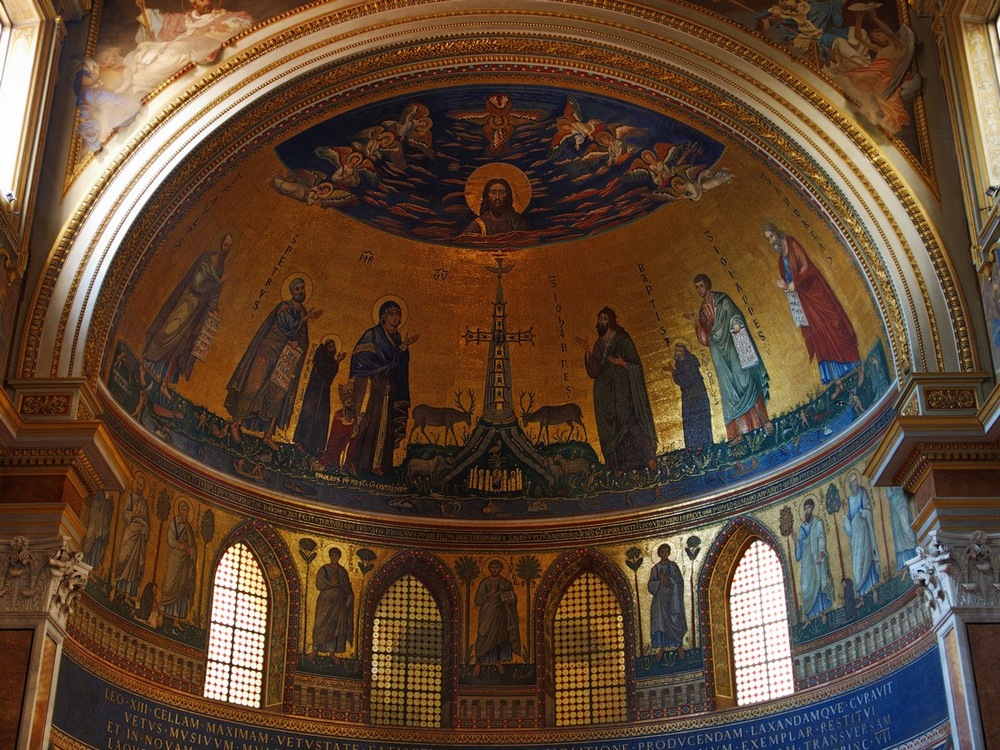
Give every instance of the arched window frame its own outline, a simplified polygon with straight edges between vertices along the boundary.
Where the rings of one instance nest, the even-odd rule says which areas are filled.
[[[268,650],[268,637],[273,617],[273,605],[270,588],[264,569],[253,548],[243,542],[234,542],[226,547],[213,570],[213,591],[208,621],[206,673],[203,694],[205,698],[256,708],[263,706],[265,697]],[[245,577],[243,566],[237,567],[236,584],[231,588],[225,586],[225,591],[234,591],[237,596],[249,594],[257,601],[263,600],[263,631],[259,632],[254,628],[241,627],[238,617],[234,618],[234,612],[228,607],[222,606],[218,600],[219,579],[221,563],[236,550],[246,550],[250,562],[259,574],[265,595],[261,596],[256,592],[250,592],[239,584],[239,580]],[[260,687],[256,695],[256,705],[233,699],[233,676],[238,668],[234,655],[239,653],[239,642],[242,640],[262,649],[259,669]],[[227,698],[209,695],[209,683],[217,664],[223,664],[229,685]],[[224,640],[232,652],[227,660],[213,658],[213,646],[218,643],[219,629],[227,627],[232,630]],[[231,625],[223,625],[223,619],[232,621]],[[233,599],[231,607],[237,608],[237,600]],[[252,673],[259,670],[247,668]]]
[[[562,555],[549,569],[539,586],[530,612],[534,612],[535,640],[538,666],[537,697],[538,705],[543,707],[544,726],[556,726],[554,628],[556,611],[569,586],[584,573],[593,573],[607,584],[615,596],[623,616],[625,663],[625,684],[630,688],[635,685],[635,660],[637,640],[635,626],[637,611],[629,583],[620,569],[607,558],[593,550],[580,548]],[[634,721],[637,717],[634,690],[626,689],[626,722]]]
[[[269,609],[261,704],[262,709],[291,710],[296,661],[297,635],[300,631],[300,618],[302,595],[298,572],[290,551],[272,526],[259,519],[235,528],[220,544],[212,562],[211,572],[207,577],[206,605],[210,614],[214,598],[215,573],[224,554],[235,544],[242,543],[248,547],[263,570],[268,591]],[[286,622],[275,628],[276,617],[284,618]]]
[[[699,578],[699,604],[701,636],[703,647],[707,701],[709,710],[731,708],[737,706],[736,680],[731,627],[730,590],[737,566],[751,545],[759,540],[771,547],[781,561],[786,582],[792,573],[787,559],[782,553],[781,547],[766,528],[750,518],[738,517],[730,522],[717,537],[708,553]],[[787,612],[792,613],[794,605],[785,594]],[[794,664],[794,644],[792,644],[792,659]]]
[[[459,590],[456,582],[449,569],[436,558],[421,550],[409,550],[391,559],[375,573],[365,597],[365,606],[359,653],[363,655],[363,692],[364,722],[371,723],[372,676],[371,671],[373,658],[372,627],[378,606],[392,585],[406,575],[411,575],[427,588],[437,605],[442,619],[444,657],[442,667],[441,728],[449,728],[455,725],[457,704],[458,682],[457,660],[459,651],[458,634]]]

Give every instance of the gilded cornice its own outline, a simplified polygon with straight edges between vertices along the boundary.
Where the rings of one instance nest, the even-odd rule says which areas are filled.
[[[100,406],[84,381],[76,378],[56,381],[15,381],[13,401],[0,390],[0,470],[4,473],[27,473],[59,471],[70,471],[87,493],[103,489],[120,489],[128,475],[128,469],[114,439],[104,423],[97,420]]]
[[[979,469],[1000,467],[1000,448],[997,444],[984,442],[952,443],[919,442],[911,447],[907,458],[894,475],[893,483],[913,493],[930,471],[945,464],[950,468],[974,468]]]
[[[104,486],[101,476],[84,450],[78,447],[22,448],[0,447],[0,473],[7,473],[12,470],[17,472],[50,471],[54,469],[70,469],[75,473],[88,493],[96,492]]]
[[[991,376],[982,373],[921,373],[912,375],[905,384],[896,404],[898,414],[881,440],[869,461],[866,472],[876,484],[901,486],[912,492],[933,465],[948,462],[954,463],[973,462],[978,464],[976,468],[984,468],[983,463],[1000,455],[1000,444],[997,440],[996,406],[1000,397],[1000,389],[990,389]]]
[[[970,369],[975,360],[961,297],[953,279],[949,262],[921,208],[874,144],[833,105],[779,65],[726,36],[662,12],[607,1],[588,5],[642,18],[721,47],[766,72],[821,111],[865,154],[870,164],[890,186],[923,239],[945,297],[957,343],[960,367]],[[233,57],[195,84],[143,127],[82,202],[57,243],[35,298],[28,331],[22,350],[21,371],[26,377],[36,373],[39,336],[57,277],[80,224],[111,177],[129,161],[145,137],[179,111],[192,98],[220,80],[235,73],[264,51],[307,35],[313,31],[397,8],[411,7],[413,3],[387,2],[348,8],[301,25]],[[770,154],[794,173],[812,179],[816,197],[827,202],[826,207],[843,221],[841,228],[857,245],[862,263],[875,284],[890,331],[897,367],[906,370],[909,358],[901,312],[891,291],[891,283],[874,245],[863,236],[863,224],[829,178],[766,121],[755,117],[756,133],[745,127],[749,114],[737,103],[698,83],[695,89],[705,100],[687,93],[675,96],[700,110],[706,101],[719,109],[719,117]],[[439,55],[455,56],[465,54],[479,59],[491,52],[510,62],[538,52],[540,34],[552,34],[551,30],[534,28],[535,38],[482,39],[481,21],[474,39],[440,39],[383,53],[370,35],[393,24],[387,23],[366,26],[364,46],[372,52],[346,59],[333,70],[310,78],[310,85],[319,81],[346,80],[377,68],[383,79],[390,66],[431,66]],[[609,48],[608,34],[600,45],[551,39],[541,40],[549,53],[560,50],[571,62],[565,70],[597,65],[599,74],[626,68],[630,74],[615,73],[615,77],[652,78],[646,85],[661,91],[680,80],[691,86],[692,81],[664,68],[663,63],[642,58],[628,47],[637,47],[633,40],[614,40],[627,47]],[[571,21],[564,31],[579,33],[580,21],[592,21],[610,29],[616,26],[603,20],[558,14],[525,12],[516,23],[553,19]],[[897,235],[912,268],[919,268],[895,221],[859,167],[853,172],[877,202]],[[917,272],[917,282],[930,322],[938,369],[943,367],[939,333],[925,282]],[[681,48],[709,59],[704,53],[643,29],[629,28],[630,33],[660,43],[655,49]],[[412,20],[430,24],[440,36],[445,17],[453,22],[466,14],[430,14]],[[261,108],[272,111],[276,103],[287,105],[292,96],[288,89],[247,116],[256,119]],[[68,302],[58,325],[56,352],[61,350],[70,314]],[[88,342],[86,373],[96,379],[96,347]],[[725,66],[729,72],[762,89],[756,78],[739,69]],[[68,299],[75,300],[85,263],[81,262]],[[353,31],[322,43],[328,45],[358,33]],[[922,343],[918,343],[918,359],[927,366]],[[503,12],[505,25],[515,25],[508,10]],[[535,59],[535,65],[551,65],[552,59]],[[93,331],[100,342],[107,331]],[[832,147],[832,141],[821,133],[820,137]],[[487,15],[493,11],[480,11],[475,16]],[[94,245],[86,251],[89,261]],[[58,356],[52,370],[58,371]]]

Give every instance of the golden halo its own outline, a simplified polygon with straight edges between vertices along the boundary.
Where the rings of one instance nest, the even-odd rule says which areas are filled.
[[[501,566],[500,574],[502,574],[506,567],[504,561],[499,558],[491,558],[486,562],[485,567],[486,571],[488,572],[490,565],[495,562]]]
[[[529,205],[532,195],[532,190],[529,178],[523,171],[512,165],[500,162],[496,162],[481,166],[470,175],[465,184],[465,194],[467,203],[470,209],[478,216],[480,212],[484,186],[492,179],[498,178],[506,180],[511,187],[513,208],[520,215]]]
[[[688,339],[684,337],[677,337],[671,340],[674,346],[681,345],[685,347],[687,351],[691,352],[691,345]]]
[[[395,302],[400,308],[401,312],[400,327],[408,319],[408,307],[406,302],[401,296],[393,294],[387,294],[375,301],[371,310],[371,320],[374,325],[379,325],[381,322],[379,310],[384,303],[391,300]]]
[[[318,345],[322,345],[327,341],[332,339],[336,346],[336,352],[339,353],[343,351],[343,340],[339,335],[332,333],[323,334],[318,340]]]
[[[303,272],[295,272],[288,275],[281,284],[281,299],[288,302],[291,298],[291,294],[289,288],[290,283],[296,278],[300,278],[305,282],[306,302],[311,298],[313,290],[313,283],[310,276]]]

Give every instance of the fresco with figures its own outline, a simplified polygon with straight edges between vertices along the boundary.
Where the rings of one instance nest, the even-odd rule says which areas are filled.
[[[905,562],[916,556],[911,500],[900,488],[873,488],[860,473],[863,460],[782,500],[728,519],[695,525],[679,534],[599,544],[586,552],[600,564],[602,579],[614,584],[635,637],[634,669],[637,679],[703,670],[704,611],[707,581],[732,530],[747,524],[777,552],[785,577],[784,596],[792,644],[799,653],[841,631],[849,632],[879,609],[890,607],[913,587]],[[87,501],[84,561],[94,569],[87,590],[94,601],[127,620],[191,647],[204,648],[213,588],[212,573],[222,555],[250,522],[243,515],[202,500],[136,465],[132,485],[122,493],[97,493]],[[363,673],[360,647],[366,603],[384,594],[372,588],[409,548],[387,544],[367,544],[321,532],[303,533],[290,524],[273,523],[275,560],[262,559],[275,591],[289,590],[288,611],[272,610],[296,630],[288,634],[302,672],[359,679]],[[522,553],[484,544],[474,552],[438,551],[428,557],[455,593],[456,622],[460,623],[460,682],[471,685],[531,685],[536,681],[536,627],[551,581],[564,565],[566,550],[544,543]]]
[[[237,36],[297,6],[296,2],[264,3],[259,0],[181,0],[173,6],[149,4],[144,0],[102,0],[91,15],[91,42],[72,72],[78,141],[71,159],[70,172],[120,130],[129,131],[151,116],[150,101],[160,86],[183,75],[203,75],[224,58],[226,46]],[[848,114],[880,137],[891,137],[923,164],[925,159],[918,136],[922,112],[914,108],[922,85],[913,61],[916,42],[903,4],[873,2],[843,3],[824,0],[721,0],[702,7],[766,38],[796,60],[817,70],[845,97]],[[381,156],[400,168],[421,155],[441,157],[436,166],[445,170],[456,154],[448,149],[479,128],[493,155],[505,154],[515,131],[540,133],[547,113],[543,96],[526,109],[507,98],[489,99],[490,92],[473,102],[463,94],[450,102],[442,96],[422,102],[423,107],[443,107],[457,121],[450,133],[439,132],[435,143],[424,126],[428,112],[420,106],[384,113],[384,120],[356,121],[357,131],[346,133],[347,140],[315,142],[330,150],[323,156],[287,143],[289,173],[275,177],[275,186],[303,198],[317,187],[308,199],[328,206],[342,203],[366,179]],[[544,142],[556,146],[567,139],[574,146],[599,147],[572,170],[579,176],[601,172],[621,158],[631,163],[630,149],[638,143],[629,121],[604,119],[618,113],[602,112],[598,102],[590,112],[567,108],[565,130],[548,133],[523,149],[539,149]],[[404,226],[420,225],[419,236],[440,238],[451,226],[444,221],[455,206],[446,202],[444,214],[428,218],[421,203],[409,208],[394,201],[394,219]],[[689,198],[726,177],[708,169],[699,180],[675,181],[674,189],[655,199]],[[544,205],[536,193],[534,209],[538,216],[569,224],[580,206]],[[645,167],[654,183],[666,154],[657,152],[654,143]],[[376,213],[379,191],[370,185],[373,201],[369,208],[357,207],[358,212]],[[711,153],[689,156],[684,166],[704,165]],[[544,237],[551,224],[545,220],[531,230]],[[598,128],[589,140],[587,130],[598,124],[615,126]],[[533,179],[542,180],[545,172],[536,170]],[[433,183],[432,169],[423,176]],[[564,152],[563,159],[581,155]]]
[[[894,381],[880,317],[848,247],[811,203],[743,146],[684,118],[590,95],[530,87],[499,91],[469,86],[394,99],[329,118],[240,163],[182,213],[155,245],[135,250],[144,258],[126,303],[117,307],[103,379],[126,417],[192,461],[260,488],[342,508],[471,518],[575,514],[676,502],[753,480],[813,454],[848,447],[844,438],[873,415]]]
[[[90,17],[92,41],[84,57],[77,61],[72,83],[77,105],[76,121],[77,151],[82,157],[100,150],[117,131],[137,124],[152,114],[144,109],[149,98],[160,86],[193,69],[204,72],[221,61],[228,43],[258,22],[296,6],[294,2],[265,3],[260,0],[235,0],[235,5],[217,0],[179,0],[174,3],[147,3],[143,0],[98,0]]]
[[[905,3],[883,2],[842,2],[834,0],[722,0],[711,3],[711,8],[784,49],[795,59],[820,71],[846,98],[849,110],[858,121],[902,142],[919,159],[921,152],[917,136],[919,119],[914,107],[921,89],[921,79],[914,62],[917,38],[908,22],[908,8]]]

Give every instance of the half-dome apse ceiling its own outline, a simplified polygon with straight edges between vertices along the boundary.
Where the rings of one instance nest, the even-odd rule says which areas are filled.
[[[603,94],[544,86],[484,86],[473,81],[467,86],[430,87],[354,107],[302,127],[236,163],[170,223],[155,251],[148,248],[113,325],[104,368],[110,394],[148,433],[203,466],[260,488],[341,508],[464,518],[560,516],[675,503],[755,481],[818,451],[851,453],[850,437],[893,380],[884,330],[868,286],[838,235],[811,201],[741,140],[662,101],[660,110]]]

